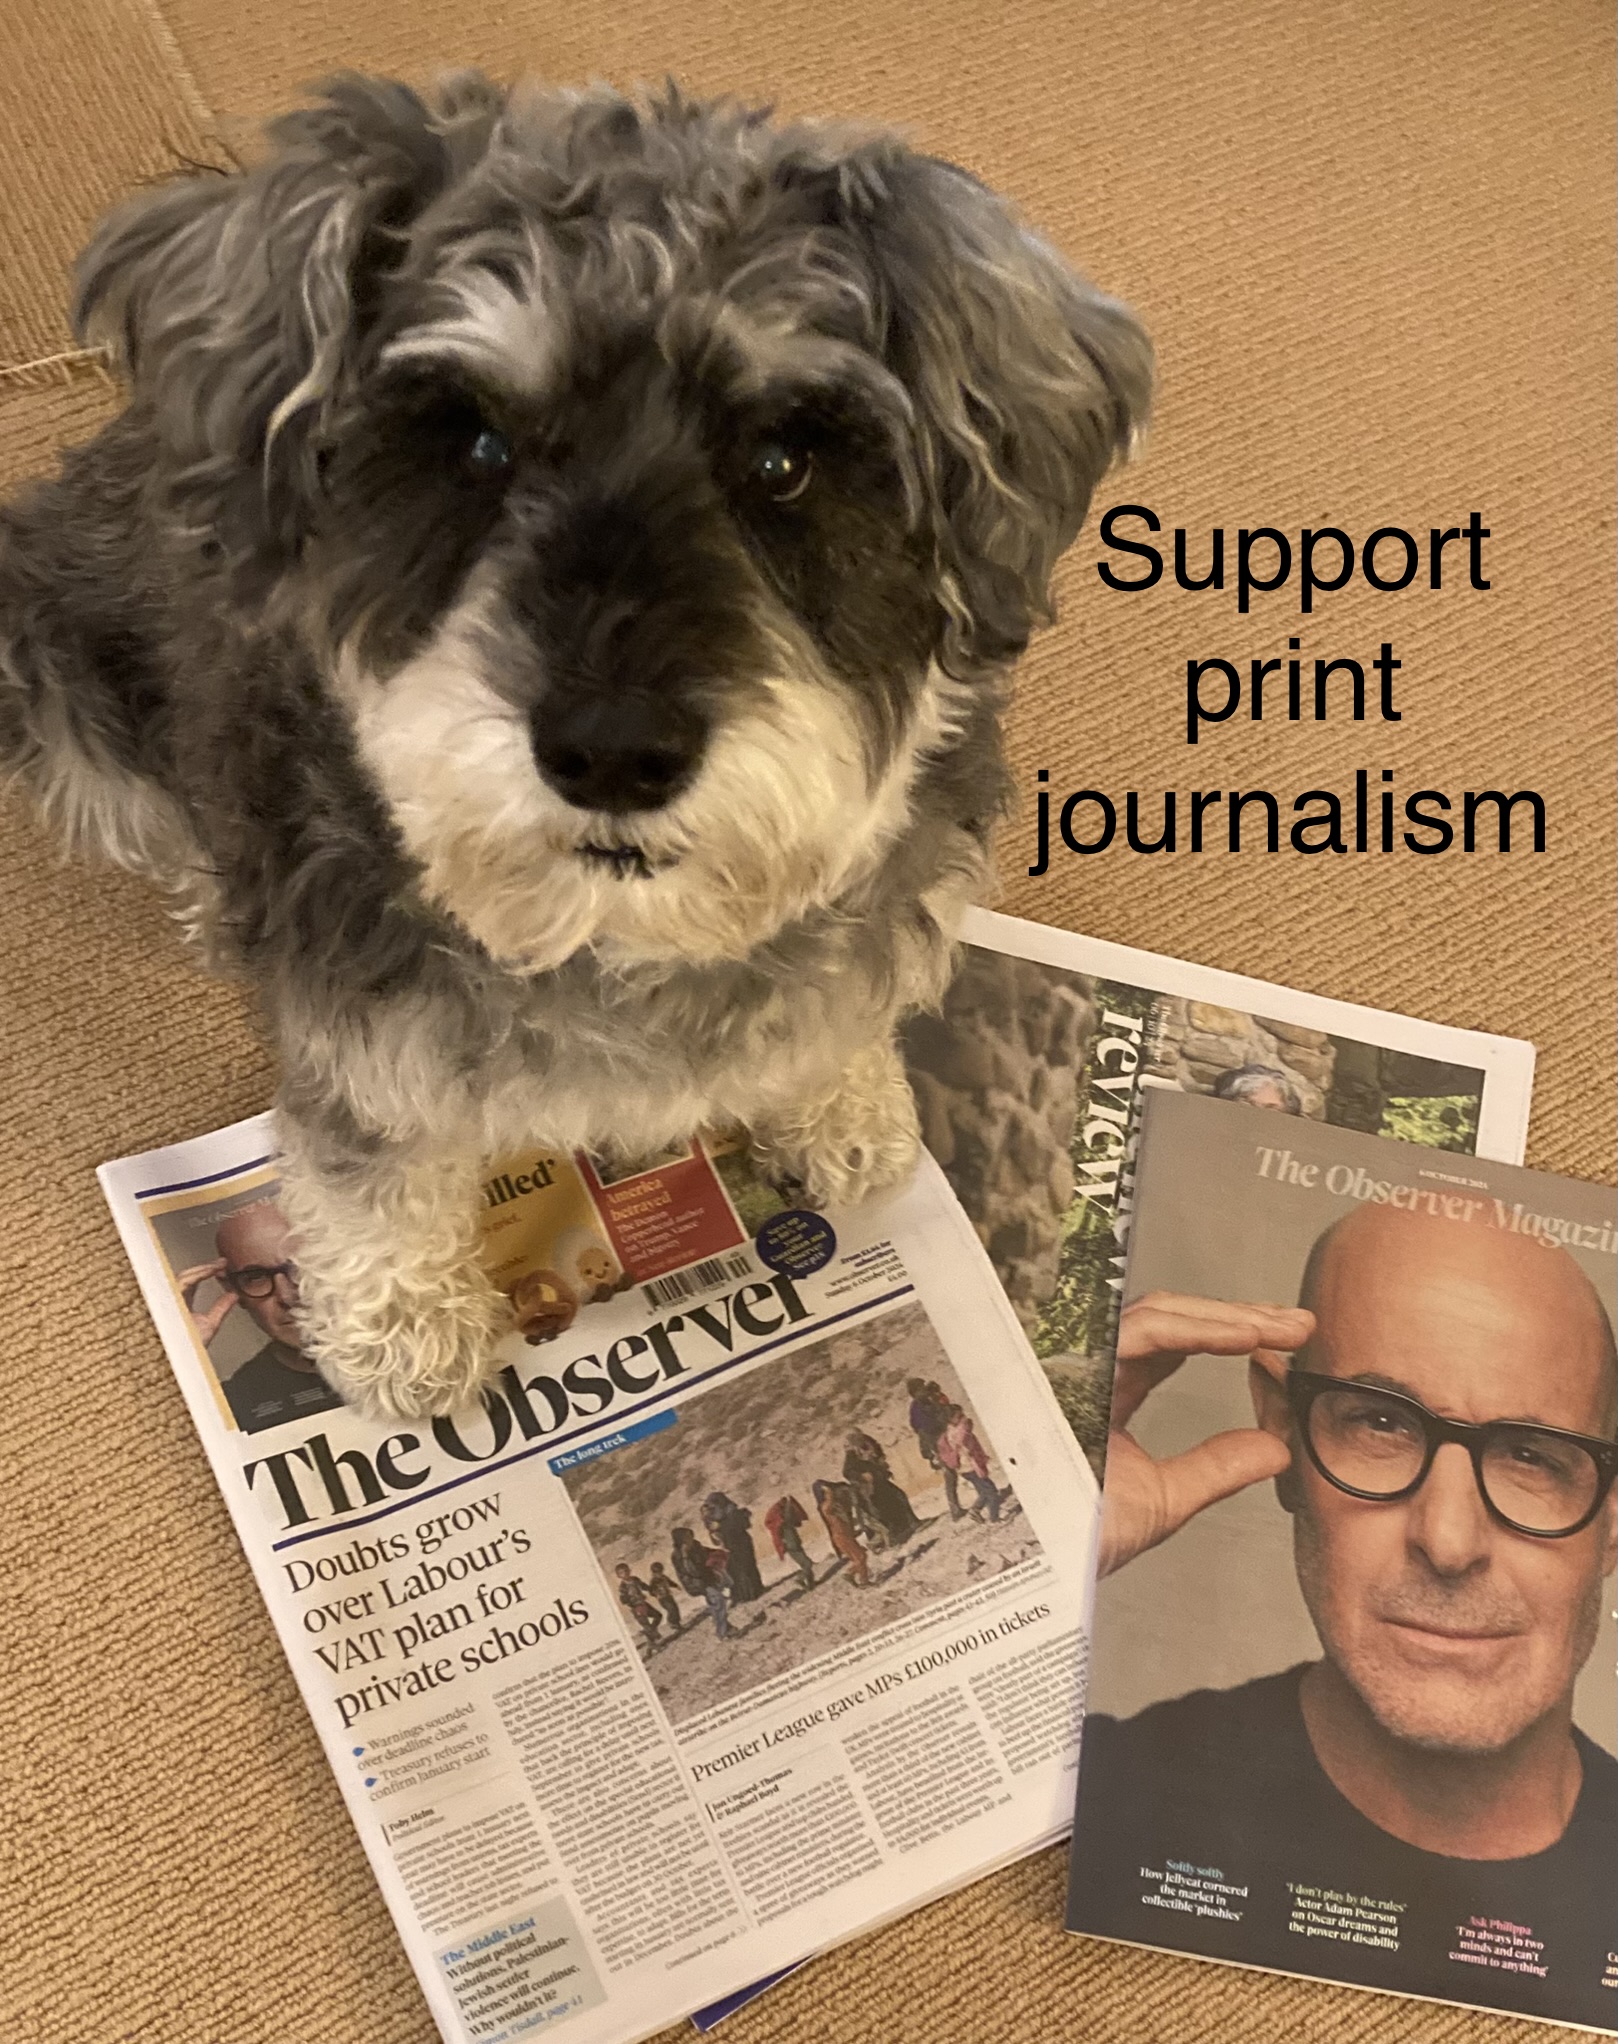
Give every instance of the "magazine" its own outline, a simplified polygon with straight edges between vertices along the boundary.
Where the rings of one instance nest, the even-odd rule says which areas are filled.
[[[1235,1093],[1301,1117],[1466,1154],[1521,1162],[1526,1136],[1535,1052],[1528,1043],[1374,1010],[973,908],[963,921],[964,959],[939,1015],[917,1017],[905,1031],[905,1049],[927,1143],[972,1219],[1065,1412],[1100,1477],[1105,1453],[1112,1349],[1134,1203],[1135,1162],[1143,1103],[1154,1090]]]
[[[1209,1100],[1160,1093],[1146,1114],[1115,1391],[1107,1512],[1072,1851],[1068,1928],[1194,1955],[1610,2031],[1618,2024],[1618,1650],[1611,1599],[1618,1538],[1618,1388],[1613,1357],[1618,1201],[1608,1189]]]
[[[272,1124],[267,1117],[102,1168],[103,1186],[236,1528],[436,2022],[450,2044],[502,2044],[566,2020],[569,2036],[610,2044],[638,2037],[1062,1835],[1070,1818],[1098,1491],[967,1220],[930,1160],[900,1196],[844,1215],[785,1209],[728,1154],[696,1142],[628,1177],[540,1148],[491,1168],[484,1190],[484,1255],[518,1312],[480,1405],[432,1422],[367,1421],[337,1402],[297,1347],[296,1268],[278,1205]]]

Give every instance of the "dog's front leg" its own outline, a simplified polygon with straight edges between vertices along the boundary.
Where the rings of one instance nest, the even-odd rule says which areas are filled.
[[[761,1119],[754,1129],[754,1157],[775,1181],[797,1180],[816,1205],[851,1205],[903,1181],[911,1173],[920,1150],[920,1133],[914,1098],[896,1045],[890,1039],[864,1047],[848,1062],[835,1087],[806,1103]]]
[[[373,1415],[421,1416],[451,1411],[470,1400],[487,1374],[493,1346],[512,1321],[508,1305],[478,1263],[478,1156],[338,1139],[290,1118],[283,1108],[278,1120],[283,1152],[282,1204],[295,1234],[301,1319],[307,1345],[325,1377],[348,1402]]]

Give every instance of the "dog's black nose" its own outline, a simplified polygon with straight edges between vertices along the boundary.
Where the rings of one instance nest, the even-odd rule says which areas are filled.
[[[664,807],[691,782],[706,741],[706,727],[693,712],[653,699],[623,696],[614,700],[588,699],[566,706],[541,702],[531,714],[532,746],[541,775],[565,800],[579,808],[620,814]]]

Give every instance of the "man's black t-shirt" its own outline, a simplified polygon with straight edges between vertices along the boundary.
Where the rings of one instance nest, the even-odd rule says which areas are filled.
[[[341,1399],[315,1371],[301,1364],[299,1352],[273,1339],[229,1376],[223,1387],[228,1404],[242,1431],[256,1432],[283,1422],[331,1410],[341,1405]]]
[[[1278,1969],[1606,2028],[1618,2025],[1618,1762],[1575,1731],[1584,1785],[1559,1841],[1541,1853],[1506,1861],[1461,1860],[1414,1849],[1369,1822],[1336,1790],[1316,1760],[1302,1717],[1299,1667],[1227,1692],[1203,1691],[1151,1707],[1128,1721],[1093,1716],[1084,1729],[1068,1911],[1068,1928]]]

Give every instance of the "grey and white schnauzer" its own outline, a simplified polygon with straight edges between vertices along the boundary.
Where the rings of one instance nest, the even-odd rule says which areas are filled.
[[[958,910],[982,877],[1005,779],[998,734],[1003,674],[1048,612],[1048,581],[1102,474],[1145,421],[1152,356],[1130,313],[1090,288],[971,176],[885,135],[666,96],[501,88],[467,73],[421,97],[396,83],[345,76],[270,129],[266,159],[235,175],[194,172],[136,196],[101,225],[78,270],[78,330],[112,344],[131,385],[127,410],[0,514],[0,766],[20,775],[72,840],[158,881],[193,934],[255,984],[284,1068],[277,1109],[308,1345],[337,1389],[377,1413],[451,1409],[474,1393],[509,1314],[477,1259],[477,1183],[489,1154],[535,1140],[633,1158],[711,1124],[746,1125],[765,1166],[818,1201],[854,1201],[907,1173],[919,1138],[894,1026],[942,992]]]

